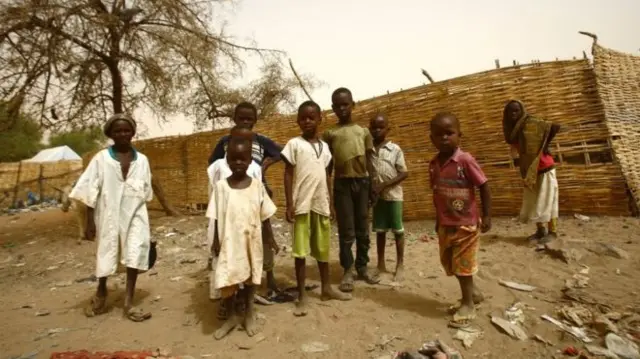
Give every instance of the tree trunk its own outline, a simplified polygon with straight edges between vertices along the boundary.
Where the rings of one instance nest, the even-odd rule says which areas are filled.
[[[112,89],[112,101],[114,114],[123,113],[123,105],[122,101],[123,91],[123,81],[121,73],[118,67],[118,61],[114,61],[108,65],[108,66],[112,79],[113,88]],[[155,195],[158,199],[164,210],[167,215],[172,216],[178,215],[178,212],[171,206],[164,193],[162,187],[156,177],[152,176],[152,187]]]

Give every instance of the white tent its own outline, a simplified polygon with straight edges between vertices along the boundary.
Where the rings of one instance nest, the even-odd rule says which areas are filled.
[[[53,162],[67,160],[82,160],[82,158],[70,148],[66,146],[62,146],[46,149],[41,151],[31,159],[25,160],[25,162]]]

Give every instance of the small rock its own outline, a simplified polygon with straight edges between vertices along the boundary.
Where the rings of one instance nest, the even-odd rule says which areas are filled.
[[[54,283],[54,287],[67,287],[72,285],[74,283],[70,281],[63,281],[65,282],[60,282]]]
[[[179,281],[183,278],[181,276],[178,276],[170,278],[170,281],[175,282]]]
[[[301,347],[302,352],[307,353],[316,353],[325,352],[329,350],[331,347],[327,344],[319,342],[311,342],[309,343],[303,344]]]
[[[43,311],[37,311],[35,314],[35,316],[39,317],[46,316],[50,315],[50,311],[46,310],[41,310]]]
[[[159,296],[157,296],[152,299],[151,300],[152,304],[154,302],[157,302],[161,300],[162,298],[162,297],[158,295]]]

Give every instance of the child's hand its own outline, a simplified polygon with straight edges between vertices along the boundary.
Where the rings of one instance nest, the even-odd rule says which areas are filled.
[[[379,184],[374,184],[372,187],[373,194],[377,196],[384,191],[385,187],[384,183],[377,183]]]
[[[331,206],[330,209],[330,219],[332,222],[336,220],[336,215],[335,210],[333,206]]]
[[[291,223],[294,223],[295,219],[295,212],[293,208],[294,207],[287,207],[286,212],[286,220]]]
[[[491,217],[487,216],[486,216],[482,218],[481,228],[481,232],[484,233],[489,232],[492,226],[492,224]]]

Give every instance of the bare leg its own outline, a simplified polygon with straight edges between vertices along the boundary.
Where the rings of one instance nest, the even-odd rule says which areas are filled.
[[[347,293],[343,293],[335,290],[331,287],[330,283],[329,266],[328,262],[323,262],[317,261],[321,279],[321,299],[324,301],[330,300],[334,300],[347,301],[352,299],[351,295]]]
[[[234,307],[234,299],[235,295],[227,298],[223,298],[224,306],[231,311],[231,316],[224,322],[220,328],[215,331],[214,336],[215,340],[219,340],[223,338],[227,335],[240,324],[240,319]]]
[[[397,262],[395,275],[394,280],[396,281],[400,281],[403,279],[404,263],[404,254],[405,242],[403,233],[395,233],[395,241],[397,256]]]
[[[267,288],[272,291],[277,292],[278,292],[278,290],[274,274],[273,270],[270,270],[266,272],[267,282]]]
[[[449,324],[450,326],[458,328],[468,326],[472,320],[474,320],[476,315],[473,297],[474,290],[473,277],[471,276],[456,276],[459,282],[462,294],[461,306],[457,310],[453,316],[453,320]]]
[[[96,296],[102,298],[106,297],[108,293],[107,288],[107,277],[101,277],[103,278],[98,278],[98,285],[96,293]]]
[[[307,297],[305,289],[306,275],[306,262],[305,258],[295,258],[295,271],[298,291],[299,295],[295,310],[294,315],[299,317],[307,315]]]
[[[244,315],[244,326],[246,333],[247,331],[248,336],[252,337],[257,334],[260,330],[259,326],[256,324],[255,315],[254,302],[255,290],[255,286],[251,285],[248,285],[242,290],[244,298],[246,307]]]
[[[387,271],[386,269],[385,258],[386,235],[387,234],[383,232],[379,232],[377,233],[376,234],[376,243],[378,259],[378,268],[379,272],[383,273]]]
[[[124,313],[126,317],[133,321],[137,322],[141,322],[151,318],[151,313],[144,311],[138,308],[134,308],[133,304],[136,284],[138,275],[138,269],[132,268],[127,267],[126,274],[126,294],[124,304]]]

